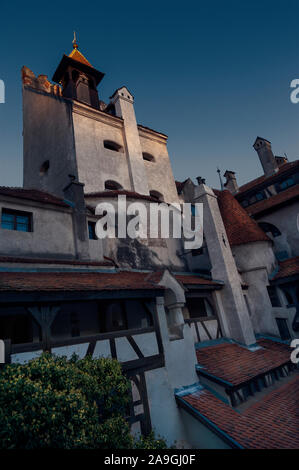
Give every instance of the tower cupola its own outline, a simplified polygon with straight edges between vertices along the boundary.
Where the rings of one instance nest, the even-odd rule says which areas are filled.
[[[105,74],[95,69],[79,50],[75,34],[74,32],[73,49],[69,55],[64,55],[53,76],[53,81],[62,85],[62,95],[68,98],[77,100],[93,107],[99,109],[99,100],[97,88],[98,85],[104,77]]]

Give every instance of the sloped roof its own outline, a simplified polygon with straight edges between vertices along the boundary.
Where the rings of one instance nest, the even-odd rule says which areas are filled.
[[[291,187],[281,192],[266,199],[257,202],[245,208],[247,213],[252,216],[260,214],[271,211],[272,209],[277,208],[283,205],[299,198],[299,184]]]
[[[123,190],[104,190],[106,191],[93,192],[89,193],[85,193],[84,197],[88,198],[97,197],[105,198],[116,197],[120,195],[124,195],[130,198],[147,200],[153,202],[157,202],[157,199],[154,198],[148,195],[143,195],[133,191]]]
[[[0,272],[0,291],[26,292],[43,291],[97,291],[126,290],[165,289],[157,283],[161,281],[161,275],[153,275],[153,273],[128,271],[122,271],[111,273],[104,273],[92,272],[88,273],[66,272],[8,272]]]
[[[291,381],[272,391],[241,413],[238,412],[218,398],[211,392],[203,387],[193,393],[187,394],[185,396],[177,397],[177,401],[182,405],[186,404],[188,408],[193,410],[200,421],[212,428],[214,432],[231,441],[234,447],[239,447],[251,449],[298,449],[299,445],[299,414],[298,407],[299,385],[299,374],[297,374]]]
[[[104,266],[106,267],[115,265],[112,262],[107,260],[99,261],[83,261],[67,259],[32,258],[24,257],[1,256],[0,257],[0,264],[31,264],[60,265],[83,266],[88,266],[93,267]]]
[[[260,241],[270,241],[269,237],[265,234],[255,221],[251,219],[245,210],[228,190],[220,191],[215,190],[215,192],[218,197],[218,203],[223,221],[227,234],[230,245],[238,245]]]
[[[26,189],[18,187],[5,187],[1,186],[0,189],[0,195],[25,199],[36,201],[49,204],[52,204],[65,207],[69,207],[69,205],[65,203],[63,199],[46,192],[34,189]]]
[[[240,197],[239,196],[247,191],[252,189],[258,187],[266,182],[269,186],[273,182],[279,177],[290,170],[295,169],[297,166],[299,169],[299,160],[296,160],[291,162],[283,164],[281,167],[279,167],[278,171],[272,175],[268,176],[263,175],[239,187],[238,194],[237,192],[236,197]]]
[[[177,274],[176,273],[175,278],[183,284],[186,285],[190,284],[191,285],[197,285],[218,286],[218,287],[223,285],[223,283],[212,279],[207,279],[194,274]]]
[[[227,383],[227,385],[235,386],[247,382],[261,374],[264,374],[289,362],[292,349],[287,344],[266,339],[261,339],[256,342],[261,348],[254,351],[249,350],[235,343],[227,342],[205,347],[199,347],[196,351],[197,359],[199,364],[205,368],[202,369],[203,375],[205,372]]]
[[[74,48],[70,54],[69,55],[70,58],[77,61],[90,67],[92,67],[92,65],[90,63],[84,56],[77,48]]]
[[[286,261],[283,261],[279,262],[279,270],[272,280],[280,279],[292,276],[297,275],[299,274],[299,256],[284,260]]]

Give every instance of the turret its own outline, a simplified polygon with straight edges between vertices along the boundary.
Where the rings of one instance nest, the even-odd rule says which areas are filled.
[[[73,46],[73,50],[69,56],[64,55],[53,76],[53,81],[62,85],[62,95],[68,98],[75,99],[93,107],[99,109],[99,101],[97,89],[98,85],[104,77],[103,73],[95,69],[78,49],[78,44],[74,35]]]

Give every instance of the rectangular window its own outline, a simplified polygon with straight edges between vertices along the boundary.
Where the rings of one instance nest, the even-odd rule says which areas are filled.
[[[106,332],[110,332],[131,329],[147,328],[153,325],[153,321],[151,313],[146,304],[146,299],[145,301],[126,299],[128,300],[108,301],[100,302],[101,331]]]
[[[265,199],[266,197],[264,192],[259,192],[256,194],[256,198],[258,202],[259,201]]]
[[[93,240],[97,240],[96,231],[95,232],[96,223],[94,222],[89,221],[88,224],[88,229],[89,239]]]
[[[32,232],[32,214],[27,212],[23,212],[14,210],[6,209],[2,208],[1,224],[1,228],[3,229],[19,231],[28,232]]]
[[[280,192],[294,185],[295,185],[295,181],[294,181],[293,177],[291,177],[275,185],[277,192]]]

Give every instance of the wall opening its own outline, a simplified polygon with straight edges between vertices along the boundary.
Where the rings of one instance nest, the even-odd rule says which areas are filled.
[[[106,181],[105,182],[105,189],[108,190],[119,190],[123,189],[121,185],[117,182],[112,180],[108,180]]]
[[[152,189],[149,193],[151,197],[155,199],[158,202],[162,202],[164,201],[164,197],[160,192],[153,190]]]
[[[145,152],[143,152],[142,155],[144,160],[151,162],[154,162],[155,160],[154,156],[149,153]]]
[[[104,143],[104,148],[105,148],[112,151],[119,152],[123,152],[123,147],[119,144],[113,141],[107,140],[105,140]]]

